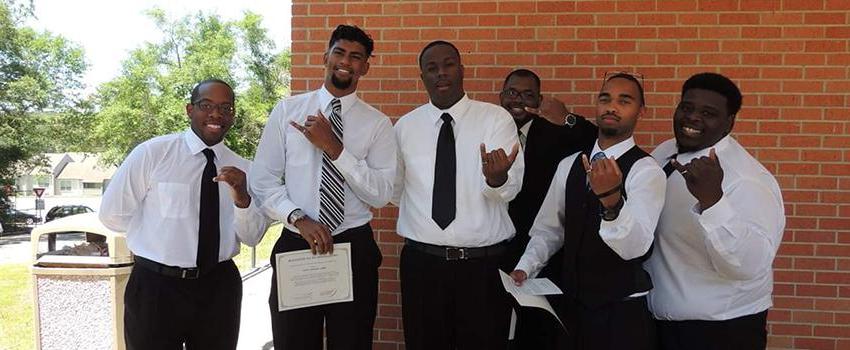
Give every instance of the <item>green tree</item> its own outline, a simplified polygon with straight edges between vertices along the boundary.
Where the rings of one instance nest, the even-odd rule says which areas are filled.
[[[62,37],[46,32],[38,32],[22,25],[22,21],[32,14],[32,2],[21,3],[10,0],[0,0],[0,185],[11,184],[16,175],[44,161],[39,155],[52,145],[50,123],[45,123],[45,115],[65,112],[74,109],[80,102],[79,93],[82,87],[81,77],[86,67],[82,49]],[[0,190],[0,197],[6,196]]]
[[[185,108],[191,88],[199,81],[209,78],[218,78],[230,82],[237,94],[237,117],[234,126],[228,134],[226,142],[236,152],[247,157],[252,157],[268,114],[276,101],[288,91],[289,51],[275,52],[274,44],[261,24],[261,16],[247,11],[241,20],[224,22],[218,15],[201,13],[171,21],[162,10],[153,9],[148,14],[163,34],[160,42],[148,43],[130,53],[130,57],[124,60],[120,76],[100,86],[93,101],[96,110],[87,144],[101,150],[106,161],[118,165],[132,148],[147,139],[185,129],[188,124]]]

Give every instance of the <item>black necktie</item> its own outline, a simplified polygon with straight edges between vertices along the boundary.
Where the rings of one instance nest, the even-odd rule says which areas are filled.
[[[220,232],[219,213],[219,193],[218,184],[212,180],[217,174],[216,166],[214,162],[215,154],[212,149],[204,149],[203,152],[207,159],[206,165],[204,169],[201,181],[201,186],[198,239],[197,266],[201,272],[210,271],[218,262]]]
[[[663,170],[667,178],[668,176],[668,179],[675,169],[673,165],[672,164],[672,160],[676,158],[677,154],[672,154],[668,159],[667,163],[664,165]]]
[[[456,165],[455,142],[452,124],[452,119],[451,115],[444,112],[441,116],[443,123],[439,133],[437,144],[432,201],[432,218],[438,225],[441,229],[445,229],[455,218],[456,208]]]

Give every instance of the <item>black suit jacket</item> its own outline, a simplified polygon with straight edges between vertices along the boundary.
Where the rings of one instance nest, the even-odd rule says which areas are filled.
[[[577,123],[572,127],[555,125],[542,118],[535,117],[526,137],[526,146],[524,150],[525,166],[521,191],[517,195],[509,204],[509,214],[516,229],[516,235],[511,242],[509,256],[504,267],[508,271],[512,271],[524,251],[529,239],[529,231],[546,195],[555,172],[560,161],[569,155],[582,150],[591,149],[597,137],[597,127],[582,117],[577,117]]]

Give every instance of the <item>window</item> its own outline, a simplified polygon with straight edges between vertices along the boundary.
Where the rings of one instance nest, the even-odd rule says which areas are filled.
[[[84,182],[83,184],[83,188],[86,189],[98,189],[102,188],[102,183],[90,183]]]
[[[70,180],[59,180],[59,183],[60,191],[66,192],[64,191],[71,191],[73,186],[72,185],[72,181]]]
[[[50,183],[50,177],[46,175],[37,175],[35,178],[35,186],[33,187],[38,187],[45,188],[49,187]]]

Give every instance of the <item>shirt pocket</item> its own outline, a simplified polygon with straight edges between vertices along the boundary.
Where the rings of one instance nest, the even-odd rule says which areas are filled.
[[[290,166],[303,166],[308,163],[316,151],[315,147],[303,134],[293,127],[290,126],[286,132],[285,149],[285,159],[289,167]]]
[[[191,196],[190,185],[182,183],[161,182],[157,184],[157,194],[161,203],[160,208],[160,213],[163,218],[184,218],[189,216],[191,211],[190,202]]]

